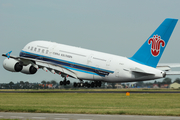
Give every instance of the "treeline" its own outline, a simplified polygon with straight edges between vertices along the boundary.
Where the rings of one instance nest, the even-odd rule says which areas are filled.
[[[0,89],[48,89],[52,88],[50,89],[57,88],[55,89],[60,88],[73,88],[73,83],[72,83],[69,85],[63,86],[65,85],[61,86],[60,86],[58,82],[54,80],[48,81],[42,80],[41,83],[29,83],[27,80],[26,82],[22,81],[15,83],[11,81],[12,82],[6,83],[0,83]],[[140,81],[132,84],[130,83],[110,83],[102,82],[101,87],[102,88],[117,88],[118,84],[119,85],[123,88],[130,88],[128,87],[134,88],[143,87],[152,88],[155,84],[159,86],[157,87],[162,87],[160,86],[167,84],[165,85],[169,85],[175,82],[180,84],[180,78],[176,78],[172,83],[172,79],[167,77],[168,78],[165,78],[161,81],[156,81],[156,80],[153,82],[148,82]]]
[[[27,80],[26,82],[22,81],[15,83],[11,81],[12,82],[6,83],[0,83],[0,89],[42,89],[45,88],[43,89],[50,88],[50,87],[48,86],[53,86],[51,88],[58,88],[58,84],[55,80],[47,81],[47,83],[44,79],[41,83],[29,83]]]

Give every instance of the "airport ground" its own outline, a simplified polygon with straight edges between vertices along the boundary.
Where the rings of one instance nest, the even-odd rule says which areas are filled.
[[[5,112],[0,112],[0,120],[133,120],[131,119],[136,120],[179,120],[180,118],[180,117],[176,116],[153,116],[135,115],[110,115],[92,114],[72,114],[48,113],[23,113]]]
[[[178,93],[163,93],[164,91],[168,92],[169,91],[174,92],[174,90],[167,90],[169,89],[163,90],[155,90],[154,93],[150,93],[154,90],[143,90],[139,94],[137,91],[133,93],[134,90],[130,90],[130,96],[126,96],[126,90],[121,90],[125,93],[113,93],[113,89],[111,92],[103,93],[97,93],[104,90],[82,90],[78,89],[73,93],[57,93],[49,92],[44,93],[42,92],[33,93],[29,92],[23,93],[7,93],[2,90],[0,92],[0,112],[22,112],[45,113],[63,113],[84,114],[105,114],[128,115],[151,115],[160,116],[158,115],[165,116],[180,116],[180,101],[179,103],[180,97],[179,90],[175,90]],[[86,91],[86,93],[78,93],[78,91]],[[163,91],[160,93],[156,93],[156,91]],[[91,93],[91,91],[97,91],[97,92]],[[21,90],[12,90],[15,91],[23,91]],[[73,91],[71,90],[63,90],[66,91]],[[30,89],[25,91],[31,91]],[[44,90],[39,90],[42,91]]]

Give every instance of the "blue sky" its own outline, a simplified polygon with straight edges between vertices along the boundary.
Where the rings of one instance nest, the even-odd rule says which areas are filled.
[[[1,40],[0,49],[0,53],[5,53],[13,50],[12,55],[18,56],[21,49],[29,42],[36,40],[45,40],[85,48],[127,57],[131,57],[160,24],[165,18],[180,18],[180,0],[31,0],[27,1],[23,0],[0,0],[0,36]],[[60,76],[51,74],[50,72],[46,73],[42,70],[40,70],[34,75],[26,75],[19,73],[12,73],[5,70],[1,64],[0,69],[0,77],[1,75],[0,83],[4,82],[8,83],[11,81],[15,82],[19,81],[40,82],[44,80],[48,81],[54,79],[57,81],[63,80]],[[176,27],[164,52],[160,61],[162,63],[180,63],[179,45],[180,43],[179,39],[180,25],[178,22]],[[4,57],[0,57],[0,62],[3,63]],[[172,78],[175,78],[180,76],[176,76]]]

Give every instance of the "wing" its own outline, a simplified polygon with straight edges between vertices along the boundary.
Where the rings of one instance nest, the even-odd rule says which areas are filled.
[[[8,56],[8,53],[4,54],[2,54],[2,56],[15,59],[17,60],[19,57],[14,56],[10,55],[11,51],[10,51]]]
[[[72,71],[60,65],[58,65],[58,66],[51,63],[46,62],[44,61],[31,58],[21,57],[11,56],[13,55],[8,54],[8,57],[7,54],[2,54],[2,56],[6,57],[14,59],[20,62],[24,65],[26,66],[30,64],[34,66],[34,67],[38,69],[41,68],[46,71],[48,70],[54,74],[56,73],[58,74],[62,74],[60,75],[64,77],[68,76],[72,77],[77,79],[77,78],[76,74]]]

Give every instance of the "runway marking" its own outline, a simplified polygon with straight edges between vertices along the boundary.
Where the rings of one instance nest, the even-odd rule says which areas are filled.
[[[23,118],[25,117],[19,116],[11,116],[9,117],[16,118]]]
[[[53,119],[60,120],[70,120],[67,118],[55,118]]]
[[[46,117],[32,117],[32,119],[46,119]]]
[[[79,120],[94,120],[92,119],[76,119]]]
[[[159,116],[143,116],[141,117],[153,118],[157,118]]]

